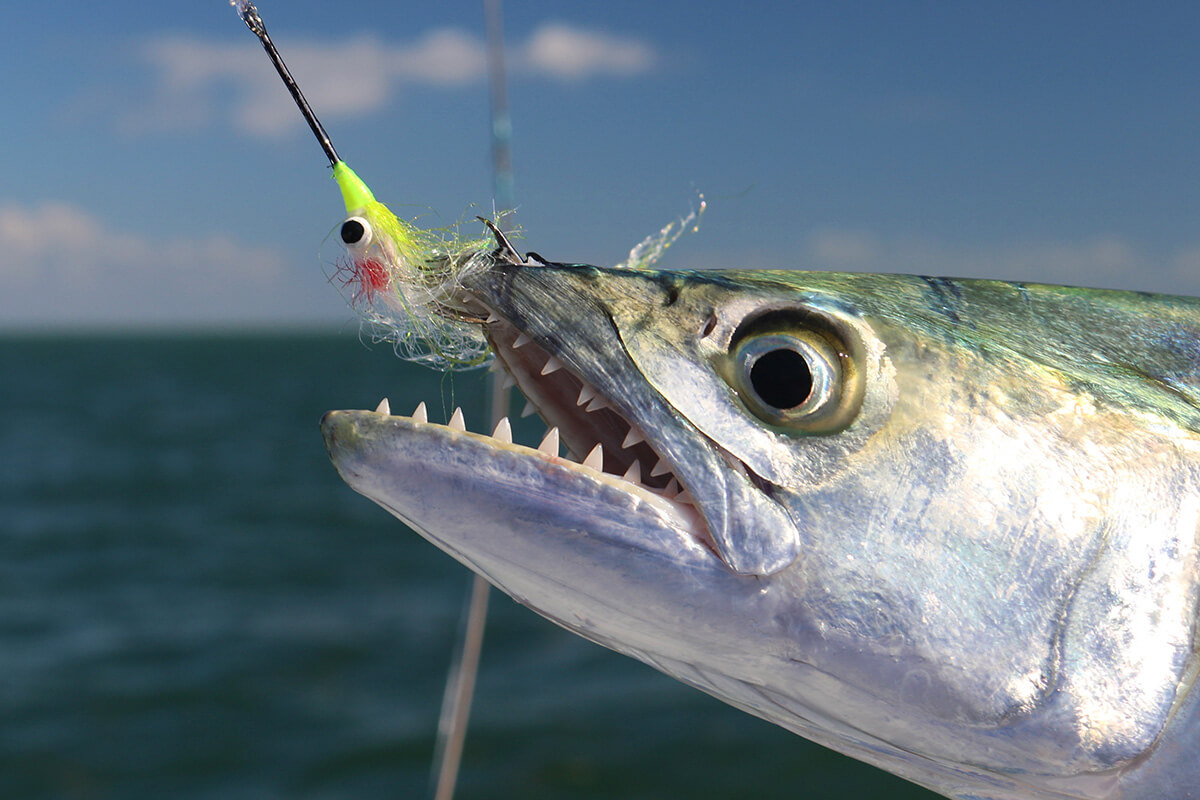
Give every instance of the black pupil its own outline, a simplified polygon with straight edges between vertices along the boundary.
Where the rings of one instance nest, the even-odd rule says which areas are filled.
[[[812,375],[807,360],[800,353],[788,348],[779,348],[764,354],[755,361],[750,371],[751,386],[763,402],[775,408],[783,410],[795,408],[804,402],[810,395],[813,387]]]
[[[365,233],[365,229],[361,222],[352,219],[345,221],[341,227],[340,235],[343,242],[347,244],[354,244],[361,241]]]

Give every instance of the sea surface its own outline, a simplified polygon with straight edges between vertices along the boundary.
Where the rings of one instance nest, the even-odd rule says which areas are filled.
[[[481,375],[445,376],[398,360],[386,345],[368,346],[356,336],[272,335],[7,337],[0,344],[0,798],[427,798],[439,707],[468,585],[468,572],[341,482],[328,461],[317,426],[322,413],[333,408],[373,408],[385,394],[398,414],[425,400],[435,420],[462,403],[472,430],[484,429]],[[494,592],[476,699],[457,798],[890,798],[932,798],[930,793],[805,741],[560,629]],[[541,426],[529,419],[516,430],[517,440],[536,444]]]

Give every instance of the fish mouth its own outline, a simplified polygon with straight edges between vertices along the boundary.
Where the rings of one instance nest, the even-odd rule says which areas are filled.
[[[715,556],[721,556],[702,512],[665,457],[655,450],[651,438],[635,423],[622,414],[617,403],[560,359],[514,325],[493,312],[487,318],[485,332],[495,355],[492,370],[503,370],[528,401],[522,416],[537,413],[558,436],[568,452],[582,464],[610,476],[620,476],[624,485],[632,490],[672,504],[677,514],[688,521],[689,534]]]
[[[536,448],[514,443],[508,418],[501,419],[490,436],[466,430],[465,419],[457,409],[445,426],[430,422],[423,401],[410,417],[392,414],[389,401],[384,399],[374,411],[329,412],[322,421],[322,430],[335,465],[352,487],[362,491],[352,468],[344,467],[343,448],[357,446],[358,433],[346,435],[342,426],[348,424],[347,415],[359,418],[354,424],[360,431],[370,427],[384,436],[431,435],[448,447],[470,446],[475,452],[496,458],[517,456],[542,460],[547,482],[561,481],[563,492],[579,478],[589,479],[590,485],[601,485],[608,496],[615,489],[629,496],[635,507],[648,511],[719,561],[723,561],[704,516],[665,458],[657,452],[641,428],[624,416],[610,398],[514,325],[491,311],[479,315],[495,357],[490,369],[505,373],[505,389],[516,386],[528,401],[522,417],[536,412],[547,423],[548,431]],[[412,526],[415,521],[372,492],[364,492]],[[570,481],[558,469],[570,474]]]

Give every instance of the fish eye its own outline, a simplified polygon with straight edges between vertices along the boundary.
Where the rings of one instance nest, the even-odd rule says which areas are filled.
[[[351,216],[344,221],[340,228],[340,236],[342,241],[347,248],[355,251],[364,249],[369,246],[373,238],[372,228],[368,220],[360,216]]]
[[[752,410],[765,420],[778,424],[787,422],[827,403],[841,377],[838,359],[823,342],[810,337],[781,333],[773,333],[747,337],[738,344],[735,356],[740,387]]]
[[[734,338],[730,353],[732,385],[748,410],[764,422],[787,432],[802,435],[834,434],[849,425],[857,414],[861,393],[852,351],[833,329],[790,314],[776,312],[743,325]]]

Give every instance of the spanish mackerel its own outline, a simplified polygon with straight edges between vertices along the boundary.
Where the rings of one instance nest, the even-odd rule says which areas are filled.
[[[457,314],[479,320],[496,358],[554,430],[540,449],[513,444],[503,422],[492,437],[413,417],[366,411],[330,411],[321,424],[331,458],[345,481],[514,598],[574,633],[634,657],[741,709],[951,797],[1000,800],[1200,797],[1200,692],[1195,691],[1200,590],[1200,301],[1179,297],[1013,283],[891,275],[739,271],[707,272],[606,269],[518,256],[501,240],[489,267],[464,276]]]
[[[818,742],[961,800],[1200,800],[1200,691],[1196,691],[1200,545],[1200,300],[1014,283],[899,276],[787,272],[675,272],[560,264],[518,254],[492,222],[496,249],[420,230],[397,218],[341,159],[276,50],[253,2],[232,0],[239,16],[263,46],[328,158],[349,214],[339,231],[348,253],[336,272],[366,318],[392,327],[398,347],[449,366],[476,363],[489,348],[552,428],[538,449],[513,444],[507,419],[489,437],[467,432],[457,411],[446,426],[429,423],[423,403],[411,418],[389,410],[330,412],[321,423],[331,458],[346,482],[510,595],[564,627]]]

